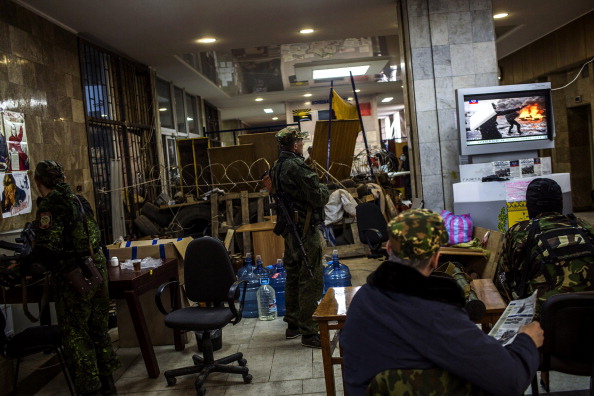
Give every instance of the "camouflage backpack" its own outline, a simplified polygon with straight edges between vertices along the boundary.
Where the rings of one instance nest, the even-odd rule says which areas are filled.
[[[528,293],[527,289],[528,283],[540,273],[544,276],[548,285],[552,288],[557,287],[555,277],[563,277],[565,273],[564,269],[569,261],[587,257],[594,257],[593,235],[586,229],[577,224],[576,218],[572,213],[566,216],[559,215],[559,217],[567,220],[541,224],[540,219],[533,219],[528,229],[528,235],[525,250],[526,256],[521,267],[516,275],[516,292],[519,298],[526,298]],[[554,274],[549,270],[554,268]]]

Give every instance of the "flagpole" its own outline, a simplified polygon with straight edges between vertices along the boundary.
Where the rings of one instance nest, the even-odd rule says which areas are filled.
[[[328,122],[327,145],[327,154],[326,169],[329,173],[330,159],[331,137],[332,114],[333,96],[333,80],[331,80],[330,92],[329,97],[329,118]],[[326,175],[326,183],[328,183],[328,175]]]
[[[357,110],[364,141],[365,148],[369,167],[372,178],[375,177],[370,157],[370,153],[367,140],[364,126],[360,109],[359,104],[358,96],[356,91],[355,84],[352,72],[349,72],[354,96]]]

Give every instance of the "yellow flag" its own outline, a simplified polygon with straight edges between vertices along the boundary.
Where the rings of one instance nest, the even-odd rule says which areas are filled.
[[[332,103],[332,108],[334,111],[337,120],[350,119],[358,119],[358,115],[356,107],[346,102],[337,94],[335,90],[332,89],[333,98]]]

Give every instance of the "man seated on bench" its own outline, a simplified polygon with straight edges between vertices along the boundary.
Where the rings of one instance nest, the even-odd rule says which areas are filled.
[[[518,395],[523,393],[534,376],[539,364],[538,348],[542,345],[544,337],[539,322],[534,322],[521,328],[517,337],[509,346],[504,347],[493,338],[487,335],[472,322],[463,308],[465,303],[464,293],[454,280],[429,276],[437,266],[440,246],[448,241],[448,235],[441,216],[426,209],[413,209],[401,213],[388,224],[389,240],[387,248],[390,255],[367,280],[354,297],[349,307],[345,324],[341,332],[340,342],[343,349],[345,386],[350,396],[365,395],[369,382],[382,372],[390,394],[397,394],[403,388],[422,382],[422,387],[441,386],[437,394],[478,394],[479,390],[498,395]],[[410,378],[407,374],[423,378],[420,382]]]

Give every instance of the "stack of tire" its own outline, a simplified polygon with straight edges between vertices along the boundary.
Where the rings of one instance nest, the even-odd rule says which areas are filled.
[[[211,217],[210,204],[202,205],[198,204],[177,209],[161,209],[153,203],[145,202],[142,207],[139,215],[134,222],[141,236],[154,235],[173,234],[177,237],[183,237],[190,236],[195,238],[210,234]]]

